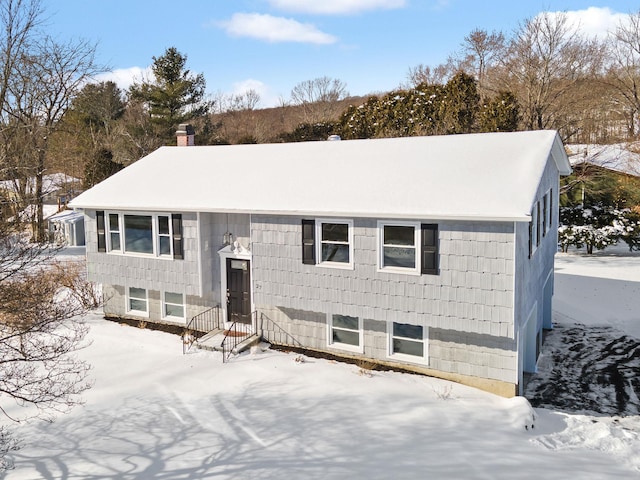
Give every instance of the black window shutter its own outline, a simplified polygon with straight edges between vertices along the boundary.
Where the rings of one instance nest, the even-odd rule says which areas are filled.
[[[549,228],[552,228],[553,224],[553,189],[550,189],[549,194]]]
[[[173,259],[184,259],[183,243],[182,224],[182,214],[172,214],[172,231],[173,253]]]
[[[438,274],[438,224],[422,224],[421,227],[422,246],[421,250],[422,258],[421,273],[426,274]]]
[[[543,199],[543,207],[542,228],[542,237],[546,236],[548,225],[547,226],[548,206],[548,198],[545,194],[545,196]]]
[[[98,252],[106,252],[106,242],[105,219],[105,211],[96,211],[97,233],[97,238]]]
[[[540,246],[541,234],[541,216],[540,201],[538,201],[536,205],[537,220],[536,239],[536,246]]]
[[[532,217],[530,222],[529,223],[529,258],[531,258],[533,253],[533,213],[532,211],[531,217]]]
[[[302,260],[303,264],[308,264],[313,265],[316,263],[315,252],[315,220],[308,220],[302,219]]]

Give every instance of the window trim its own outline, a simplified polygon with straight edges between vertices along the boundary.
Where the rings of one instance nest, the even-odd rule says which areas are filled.
[[[155,216],[156,228],[156,234],[154,237],[156,253],[158,257],[169,257],[173,258],[173,225],[172,219],[170,214],[159,214]],[[168,233],[160,233],[160,220],[161,216],[167,218]],[[161,238],[167,238],[169,245],[169,253],[165,254],[161,253]]]
[[[537,228],[536,243],[536,247],[539,247],[541,243],[542,237],[542,228],[541,209],[540,200],[537,200],[536,204],[537,218]]]
[[[171,292],[167,290],[163,290],[161,293],[161,318],[165,320],[171,320],[186,321],[186,305],[185,294],[182,292]],[[183,316],[181,317],[166,314],[166,305],[180,305],[183,310]],[[182,303],[178,304],[171,302],[166,302],[166,294],[169,293],[177,295],[181,295],[182,299]]]
[[[417,275],[421,275],[421,258],[422,254],[421,245],[421,222],[416,222],[389,220],[378,220],[377,225],[378,263],[377,261],[378,272],[384,272]],[[415,251],[415,264],[413,268],[403,267],[384,266],[384,226],[406,226],[414,228],[414,243],[413,247]]]
[[[102,214],[103,230],[98,232],[98,241],[103,240],[105,248],[98,251],[105,251],[110,254],[131,256],[136,257],[170,259],[184,259],[183,245],[184,241],[182,219],[182,214],[176,214],[160,212],[153,213],[134,211],[100,211],[99,214]],[[125,216],[134,216],[151,217],[152,253],[126,251],[126,239]],[[120,242],[120,249],[112,249],[111,234],[117,232],[110,229],[110,219],[111,215],[118,215],[118,231]],[[165,236],[169,238],[170,254],[160,254],[160,237]],[[159,234],[159,217],[168,217],[168,222],[169,234]],[[177,226],[180,231],[176,231]]]
[[[130,286],[128,286],[126,290],[126,312],[137,316],[148,317],[149,315],[149,290],[145,288]],[[143,300],[140,298],[131,296],[131,288],[136,288],[142,290],[144,290],[145,294],[145,298],[144,298],[146,309],[145,311],[132,309],[131,306],[131,299]]]
[[[331,313],[327,313],[327,345],[328,347],[342,350],[357,353],[364,353],[364,336],[363,321],[362,317],[356,317],[349,315]],[[333,327],[334,315],[345,316],[358,319],[358,328],[357,332],[359,335],[359,343],[357,346],[333,341],[333,329],[336,328],[344,331],[355,332],[355,330],[348,329],[340,327]]]
[[[314,232],[315,236],[315,257],[317,266],[342,269],[354,269],[354,233],[353,220],[349,219],[321,218],[317,218],[315,221],[315,228]],[[346,224],[348,229],[349,262],[342,262],[322,261],[322,248],[323,244],[322,235],[322,228],[323,224]],[[339,242],[323,242],[326,243],[332,243],[345,244]]]
[[[387,345],[388,343],[387,357],[391,359],[412,363],[427,365],[429,364],[429,343],[428,341],[429,337],[428,333],[429,328],[428,326],[408,324],[414,326],[418,326],[422,328],[422,333],[423,355],[422,357],[415,356],[408,354],[393,352],[393,339],[396,338],[404,339],[417,342],[419,340],[405,337],[395,337],[393,334],[393,327],[394,323],[401,324],[407,324],[404,322],[395,322],[391,320],[387,322]]]
[[[531,219],[529,223],[529,258],[532,258],[538,247],[536,240],[537,234],[538,223],[536,203],[535,202],[533,206],[531,212]]]
[[[108,239],[106,242],[106,251],[109,253],[122,253],[123,247],[122,238],[122,217],[120,214],[113,212],[106,212],[105,218],[106,235]],[[112,244],[112,239],[111,237],[112,233],[117,233],[119,238],[120,245],[118,249],[113,249]],[[111,229],[111,224],[110,220],[112,215],[116,216],[118,220],[118,228],[117,232]]]

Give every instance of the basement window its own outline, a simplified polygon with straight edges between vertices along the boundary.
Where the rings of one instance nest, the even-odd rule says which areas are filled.
[[[344,315],[333,314],[328,316],[328,345],[334,347],[342,349],[361,353],[363,350],[363,333],[362,322],[361,318]]]
[[[127,302],[128,312],[133,313],[139,315],[148,316],[148,303],[147,290],[143,288],[129,287],[128,292],[128,297]]]
[[[184,295],[180,293],[164,292],[163,299],[163,317],[169,319],[174,319],[185,320],[185,314]]]
[[[389,337],[389,356],[412,362],[426,363],[427,359],[427,328],[422,326],[395,322],[390,322],[388,327]]]

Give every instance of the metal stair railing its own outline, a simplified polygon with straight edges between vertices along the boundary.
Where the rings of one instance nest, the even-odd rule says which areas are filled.
[[[214,330],[222,328],[220,310],[220,306],[217,305],[206,310],[191,318],[191,319],[185,328],[182,335],[183,349],[183,354],[187,353],[195,342],[201,337]]]
[[[249,337],[257,333],[257,326],[258,312],[255,311],[248,315],[250,321],[248,322],[241,320],[234,321],[229,329],[225,330],[225,335],[221,343],[223,358],[223,363],[227,362],[237,346]]]

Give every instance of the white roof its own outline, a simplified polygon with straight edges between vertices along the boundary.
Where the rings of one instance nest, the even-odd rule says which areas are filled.
[[[556,131],[521,132],[294,143],[218,146],[162,147],[82,194],[70,203],[75,208],[145,211],[260,213],[388,218],[471,219],[527,220],[548,158],[552,156],[562,174],[570,174],[570,166]]]
[[[44,194],[52,193],[71,183],[78,183],[81,181],[74,177],[61,173],[43,175],[42,182],[43,183],[42,188]],[[16,192],[16,183],[12,180],[4,180],[0,182],[0,189],[12,191]],[[27,190],[29,192],[34,192],[36,183],[35,177],[31,177],[28,179]]]
[[[48,217],[48,221],[54,221],[64,223],[74,223],[81,220],[84,220],[84,215],[80,212],[72,210],[63,210]]]
[[[575,144],[567,145],[567,149],[569,154],[569,159],[572,166],[584,163],[590,164],[634,176],[640,177],[640,155],[637,151],[639,147],[638,143],[630,144],[619,143],[617,144]]]

